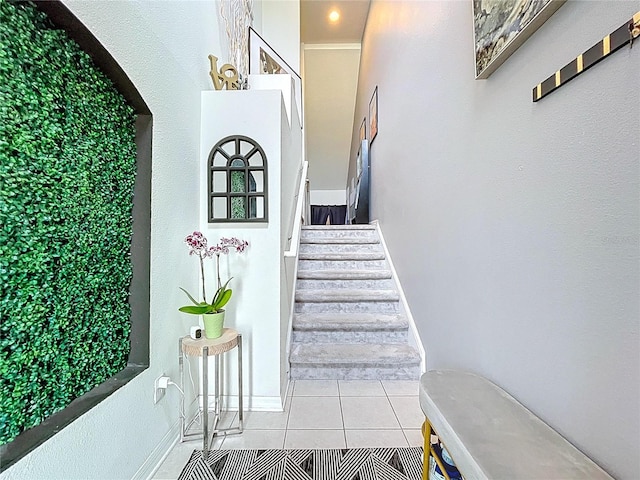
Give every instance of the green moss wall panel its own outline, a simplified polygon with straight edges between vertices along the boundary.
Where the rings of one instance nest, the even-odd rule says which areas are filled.
[[[132,271],[129,255],[132,230],[131,215],[136,164],[135,114],[105,75],[93,63],[89,56],[61,31],[53,28],[44,15],[29,3],[13,4],[0,0],[0,206],[0,445],[8,442],[125,367],[129,351],[130,310],[128,299]]]

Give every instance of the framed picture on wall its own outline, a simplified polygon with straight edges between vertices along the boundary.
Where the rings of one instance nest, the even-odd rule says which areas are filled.
[[[370,137],[369,143],[373,143],[373,141],[377,135],[378,131],[378,88],[377,85],[369,103],[369,107]]]
[[[485,2],[472,1],[474,21],[475,65],[476,79],[486,79],[530,36],[557,10],[561,7],[566,0],[539,0],[535,1],[523,0],[513,0],[501,2],[494,2],[485,10]]]
[[[360,143],[364,140],[366,139],[366,117],[364,117],[362,122],[359,133],[359,139]]]

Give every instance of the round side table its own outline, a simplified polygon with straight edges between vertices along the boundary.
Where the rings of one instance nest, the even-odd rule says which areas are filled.
[[[197,357],[202,357],[202,385],[203,403],[199,410],[203,417],[202,421],[203,425],[202,432],[186,433],[196,418],[187,423],[182,413],[180,421],[181,443],[190,437],[203,435],[203,458],[207,458],[210,445],[208,426],[209,413],[208,400],[209,396],[208,365],[208,356],[215,356],[215,399],[213,427],[211,433],[211,442],[216,434],[228,434],[243,433],[243,400],[242,351],[242,335],[232,328],[224,328],[221,336],[214,339],[203,338],[199,339],[194,339],[188,336],[180,338],[179,345],[179,357],[180,379],[184,392],[184,356]],[[237,347],[238,356],[238,427],[219,429],[217,427],[221,412],[222,398],[221,394],[223,381],[222,364],[220,356]],[[182,412],[184,412],[184,396],[182,396]]]

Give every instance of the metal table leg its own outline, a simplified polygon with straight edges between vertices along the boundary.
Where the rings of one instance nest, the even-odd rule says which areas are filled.
[[[211,438],[208,446],[211,447],[217,433],[219,432],[218,425],[220,419],[222,407],[221,393],[222,389],[222,355],[218,354],[214,356],[214,416],[212,426]]]
[[[238,333],[238,392],[239,424],[239,432],[242,433],[243,431],[243,381],[242,358],[242,335]]]
[[[182,336],[179,340],[179,364],[180,384],[184,390],[184,356],[182,344],[183,341]],[[181,397],[180,423],[180,441],[183,442],[185,437],[185,399],[183,394]]]
[[[208,373],[208,346],[204,346],[202,351],[203,371],[203,385],[202,383],[203,398],[203,459],[208,459],[208,449],[209,445],[208,440]]]

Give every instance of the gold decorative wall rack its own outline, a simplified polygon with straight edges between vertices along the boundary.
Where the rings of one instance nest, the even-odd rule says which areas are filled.
[[[568,82],[617,50],[629,43],[632,48],[634,40],[640,36],[640,12],[637,12],[633,17],[617,29],[570,62],[564,67],[553,74],[533,88],[532,94],[533,98],[533,102],[537,102],[547,95]]]

